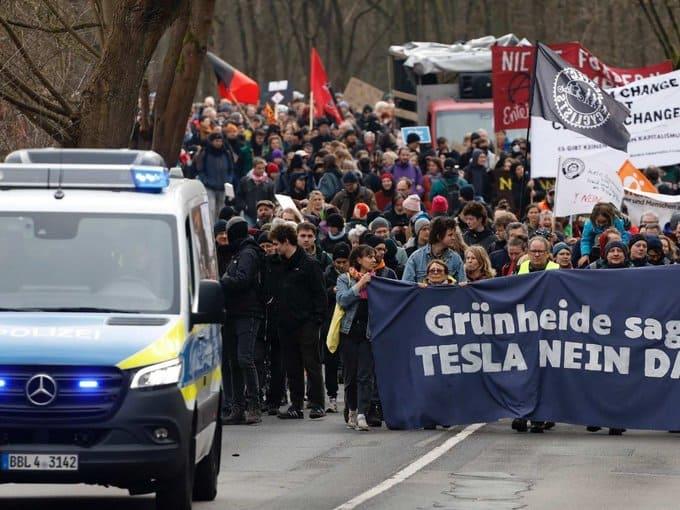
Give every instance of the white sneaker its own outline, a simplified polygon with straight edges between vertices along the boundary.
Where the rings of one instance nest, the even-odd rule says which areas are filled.
[[[336,413],[338,412],[337,399],[335,398],[329,398],[329,404],[327,410],[326,408],[326,413]]]
[[[349,416],[347,424],[347,427],[351,429],[356,429],[357,425],[357,411],[355,410],[350,410],[349,412]]]
[[[370,430],[366,418],[364,414],[359,414],[357,415],[356,424],[356,430],[361,431],[368,431]]]

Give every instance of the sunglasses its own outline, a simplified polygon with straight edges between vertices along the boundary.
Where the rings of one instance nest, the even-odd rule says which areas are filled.
[[[428,274],[435,274],[444,273],[445,271],[441,268],[432,268],[427,271]]]

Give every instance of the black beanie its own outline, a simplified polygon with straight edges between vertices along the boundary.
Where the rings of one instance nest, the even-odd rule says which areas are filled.
[[[344,228],[344,221],[343,217],[339,214],[332,214],[327,217],[326,222],[327,226],[337,228],[341,230]]]
[[[631,249],[633,245],[639,241],[644,241],[648,245],[648,241],[646,237],[642,234],[636,234],[631,236],[627,246]]]
[[[348,259],[350,252],[350,248],[348,244],[343,242],[339,242],[341,243],[336,244],[333,250],[333,261],[341,258]]]
[[[617,247],[621,249],[624,253],[624,257],[628,260],[628,249],[626,245],[621,241],[617,240],[613,240],[606,244],[604,250],[604,254],[603,258],[607,259],[606,258],[609,251],[613,248]]]
[[[227,228],[227,221],[226,221],[222,219],[218,219],[214,225],[213,231],[215,236],[220,233],[222,232],[226,232]]]
[[[233,243],[246,238],[248,235],[248,223],[241,217],[236,216],[230,219],[227,223],[227,236],[230,243]]]
[[[369,234],[364,238],[363,243],[373,248],[375,248],[379,245],[381,244],[385,244],[385,239],[381,237],[377,236],[373,234]]]

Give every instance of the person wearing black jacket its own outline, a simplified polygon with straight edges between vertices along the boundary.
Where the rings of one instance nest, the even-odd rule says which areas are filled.
[[[303,408],[305,389],[305,371],[308,377],[308,395],[311,409],[309,417],[313,419],[325,416],[324,405],[324,387],[321,364],[320,330],[327,312],[327,301],[322,273],[318,263],[307,255],[303,249],[297,246],[297,234],[294,226],[283,224],[275,227],[270,233],[270,238],[282,260],[283,266],[275,293],[277,325],[284,352],[284,358],[291,398],[291,405],[287,411],[278,413],[281,419],[304,419]]]
[[[478,202],[469,202],[463,209],[461,214],[468,228],[463,235],[463,239],[468,246],[477,245],[481,246],[489,253],[493,252],[496,240],[495,234],[488,224],[488,217],[486,207],[482,204]]]
[[[227,222],[227,236],[233,255],[221,280],[221,284],[225,297],[225,306],[227,317],[224,330],[224,357],[228,360],[232,383],[234,401],[231,412],[224,420],[224,424],[253,424],[262,421],[259,402],[259,384],[254,358],[256,336],[263,317],[263,304],[258,293],[260,266],[263,256],[261,248],[248,234],[248,224],[242,217],[235,217]]]
[[[340,275],[348,271],[349,267],[349,260],[350,246],[344,242],[340,242],[334,246],[333,255],[333,263],[327,267],[324,273],[324,280],[328,304],[328,310],[329,314],[324,329],[325,335],[322,335],[322,339],[326,337],[329,328],[330,322],[336,303],[335,293],[337,280]],[[325,384],[327,395],[329,398],[329,405],[325,412],[334,413],[338,412],[337,400],[338,386],[339,348],[334,354],[330,352],[324,342],[324,356]]]

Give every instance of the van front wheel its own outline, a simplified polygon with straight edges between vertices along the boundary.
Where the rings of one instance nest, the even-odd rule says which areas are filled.
[[[222,433],[222,425],[218,418],[211,448],[209,453],[196,467],[195,482],[193,492],[194,501],[214,501],[217,495],[218,477],[220,471],[221,457]]]
[[[159,485],[156,494],[156,510],[191,510],[192,506],[192,498],[194,486],[195,464],[195,440],[192,432],[191,439],[191,446],[184,460],[184,464],[176,476],[159,481]]]

